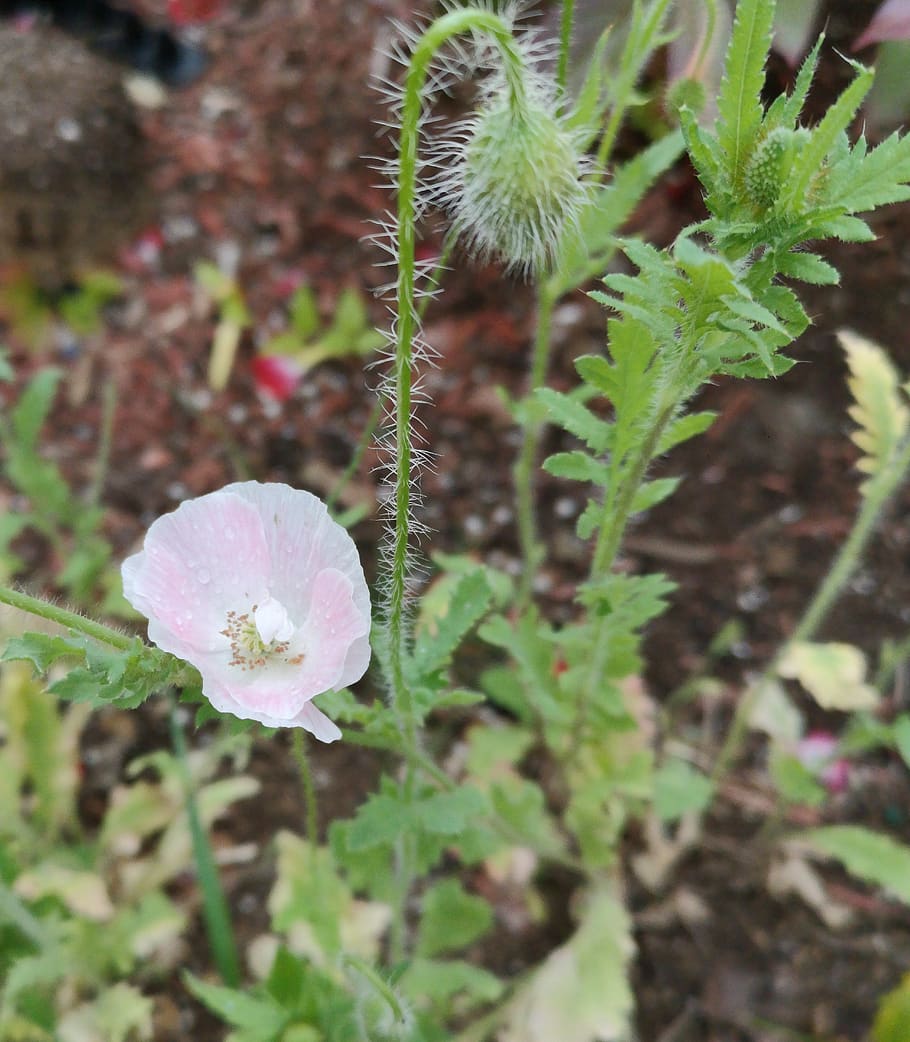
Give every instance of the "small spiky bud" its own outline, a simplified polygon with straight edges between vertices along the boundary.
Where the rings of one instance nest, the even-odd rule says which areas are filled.
[[[588,193],[583,180],[585,163],[572,133],[559,121],[547,99],[531,95],[519,104],[505,87],[491,96],[469,126],[460,163],[454,173],[458,183],[448,192],[454,213],[456,229],[482,258],[499,257],[511,268],[528,273],[537,273],[550,266],[564,232],[576,225]]]
[[[802,129],[794,130],[784,127],[778,127],[771,131],[756,147],[745,170],[745,189],[748,197],[757,208],[770,210],[777,201],[789,174],[796,151],[808,137],[808,132]]]

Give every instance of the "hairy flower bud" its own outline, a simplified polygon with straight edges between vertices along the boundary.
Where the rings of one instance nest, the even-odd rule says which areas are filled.
[[[552,262],[564,232],[576,224],[587,195],[582,178],[584,163],[571,133],[560,122],[545,101],[533,97],[518,105],[505,88],[493,95],[471,123],[457,174],[459,185],[450,194],[457,229],[482,258],[500,257],[512,268],[527,272],[539,272]]]
[[[795,151],[808,137],[808,131],[778,127],[770,132],[756,147],[745,170],[745,190],[752,203],[761,209],[769,209],[776,203],[789,173]]]

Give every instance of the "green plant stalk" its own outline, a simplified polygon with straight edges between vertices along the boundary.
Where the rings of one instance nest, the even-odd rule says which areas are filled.
[[[794,643],[811,640],[831,608],[860,563],[869,541],[876,529],[889,502],[906,478],[910,465],[910,438],[907,438],[891,462],[875,475],[866,486],[862,504],[847,539],[839,551],[832,566],[791,635],[756,681],[750,687],[737,706],[710,778],[716,787],[721,781],[738,755],[746,736],[753,709],[764,687],[776,673],[778,665],[787,648]]]
[[[0,586],[0,602],[67,628],[81,633],[107,645],[123,650],[131,650],[135,639],[76,613],[7,587]]]
[[[416,282],[416,207],[418,188],[418,152],[424,88],[429,66],[439,48],[452,36],[473,30],[490,34],[502,54],[511,103],[523,109],[527,105],[524,61],[505,21],[493,12],[477,8],[463,8],[449,12],[432,23],[417,41],[407,70],[402,104],[398,170],[397,229],[396,331],[393,376],[394,437],[395,441],[393,526],[388,584],[387,621],[389,640],[388,672],[393,706],[406,750],[418,748],[417,720],[405,670],[407,654],[406,614],[407,584],[409,568],[411,491],[414,478],[411,435],[413,347],[419,323]],[[413,858],[408,841],[398,844],[396,872],[398,896],[393,920],[391,947],[396,959],[406,954],[405,910],[413,876]],[[409,761],[401,788],[405,803],[413,799],[415,780]]]
[[[607,574],[612,569],[628,523],[634,498],[644,479],[666,426],[676,413],[679,404],[675,401],[661,407],[647,436],[641,444],[635,457],[622,479],[617,495],[605,497],[603,515],[590,571],[591,581]],[[569,756],[573,755],[583,740],[592,700],[602,684],[611,651],[605,634],[611,620],[606,616],[597,628],[590,665],[580,697],[569,748]]]
[[[505,22],[491,11],[465,7],[440,17],[428,27],[416,44],[407,70],[402,107],[398,173],[396,317],[397,321],[393,378],[395,422],[394,524],[388,598],[388,624],[390,640],[390,668],[394,703],[408,744],[415,742],[412,702],[403,671],[406,647],[405,623],[409,549],[413,448],[411,440],[413,345],[417,330],[415,246],[416,242],[417,158],[423,101],[422,97],[429,66],[438,49],[452,36],[469,31],[487,32],[497,42],[504,58],[506,79],[514,102],[525,105],[524,62]]]
[[[176,707],[172,707],[170,717],[172,743],[182,774],[187,816],[191,835],[195,864],[203,901],[203,920],[215,963],[223,982],[229,987],[238,987],[241,979],[239,958],[233,933],[229,909],[220,881],[211,846],[200,817],[188,764],[186,740],[176,712]]]
[[[650,54],[672,0],[656,0],[647,18],[641,19],[633,15],[630,34],[623,51],[623,59],[615,79],[615,99],[610,108],[610,114],[598,147],[596,159],[597,168],[604,176],[622,122],[632,101],[634,88],[643,66]]]
[[[523,563],[523,569],[518,588],[517,602],[519,607],[527,605],[532,592],[535,573],[544,557],[544,551],[539,541],[534,506],[533,481],[540,442],[544,424],[529,416],[522,428],[522,442],[513,470],[516,501],[516,515],[518,534]],[[544,284],[539,290],[538,295],[535,337],[532,352],[527,401],[533,406],[532,395],[545,384],[550,358],[552,320],[556,299]]]
[[[388,1005],[396,1019],[400,1023],[404,1023],[406,1016],[405,1011],[394,991],[375,969],[362,959],[346,953],[342,956],[344,964],[363,976]]]
[[[299,728],[292,728],[292,748],[294,757],[304,794],[306,819],[306,832],[311,851],[315,852],[319,842],[318,798],[312,771],[304,744],[303,731]]]
[[[574,15],[574,0],[562,0],[562,5],[560,27],[560,44],[556,75],[556,83],[561,96],[565,96],[568,74],[568,66]]]

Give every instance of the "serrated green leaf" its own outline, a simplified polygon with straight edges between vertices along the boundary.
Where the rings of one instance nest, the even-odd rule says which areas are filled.
[[[445,603],[436,605],[430,613],[421,608],[414,651],[409,664],[416,678],[425,677],[447,665],[463,638],[488,611],[492,600],[492,591],[482,568],[456,577],[444,577],[440,582],[445,583]],[[423,600],[432,593],[433,586]]]
[[[39,633],[28,633],[9,639],[0,657],[1,661],[24,660],[31,662],[37,672],[42,673],[46,672],[50,665],[64,657],[75,657],[84,661],[85,657],[85,646],[76,639]]]
[[[418,956],[431,957],[442,953],[455,951],[465,947],[488,931],[494,921],[489,903],[478,896],[467,893],[456,879],[447,879],[433,885],[425,893],[421,902],[421,916],[418,931],[416,949]]]
[[[540,401],[546,405],[552,421],[584,442],[595,455],[602,455],[609,447],[612,436],[612,425],[596,416],[587,407],[576,395],[563,394],[551,388],[539,388],[535,393]]]
[[[839,272],[832,265],[813,254],[805,252],[791,252],[779,257],[779,269],[781,274],[813,285],[837,285],[840,280]]]
[[[726,55],[725,70],[717,102],[719,117],[718,138],[727,155],[727,174],[732,185],[738,185],[746,162],[752,148],[762,120],[761,94],[765,78],[765,64],[771,44],[775,4],[766,0],[740,0],[736,7],[736,14],[732,34]]]
[[[846,353],[849,370],[848,384],[854,401],[847,411],[859,428],[850,437],[863,454],[857,465],[860,470],[869,475],[878,474],[888,467],[907,433],[910,416],[900,385],[900,377],[884,350],[875,343],[845,329],[837,334]]]
[[[883,834],[858,826],[841,825],[813,829],[801,835],[817,851],[842,863],[847,871],[865,881],[880,887],[892,896],[906,904],[910,904],[910,848]]]

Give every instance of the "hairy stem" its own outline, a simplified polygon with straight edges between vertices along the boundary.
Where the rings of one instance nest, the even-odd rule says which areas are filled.
[[[522,442],[513,470],[516,499],[517,528],[523,563],[523,570],[519,585],[518,606],[527,604],[530,598],[535,574],[544,557],[544,552],[538,540],[533,489],[533,480],[543,427],[533,416],[529,416],[522,427]],[[532,397],[536,389],[544,385],[550,358],[552,320],[555,298],[542,286],[538,295],[536,326],[529,379],[528,400],[533,410]]]
[[[123,650],[128,650],[134,645],[134,639],[107,626],[89,619],[77,613],[49,603],[33,596],[0,585],[0,602],[46,620],[83,634],[108,645]]]
[[[292,733],[292,750],[300,779],[304,797],[306,819],[305,823],[307,839],[313,853],[319,845],[319,830],[318,797],[312,771],[305,747],[303,733],[300,728],[293,728]]]
[[[574,15],[574,0],[562,0],[562,6],[560,26],[560,44],[556,75],[557,86],[561,95],[565,95],[568,73],[568,66]]]

